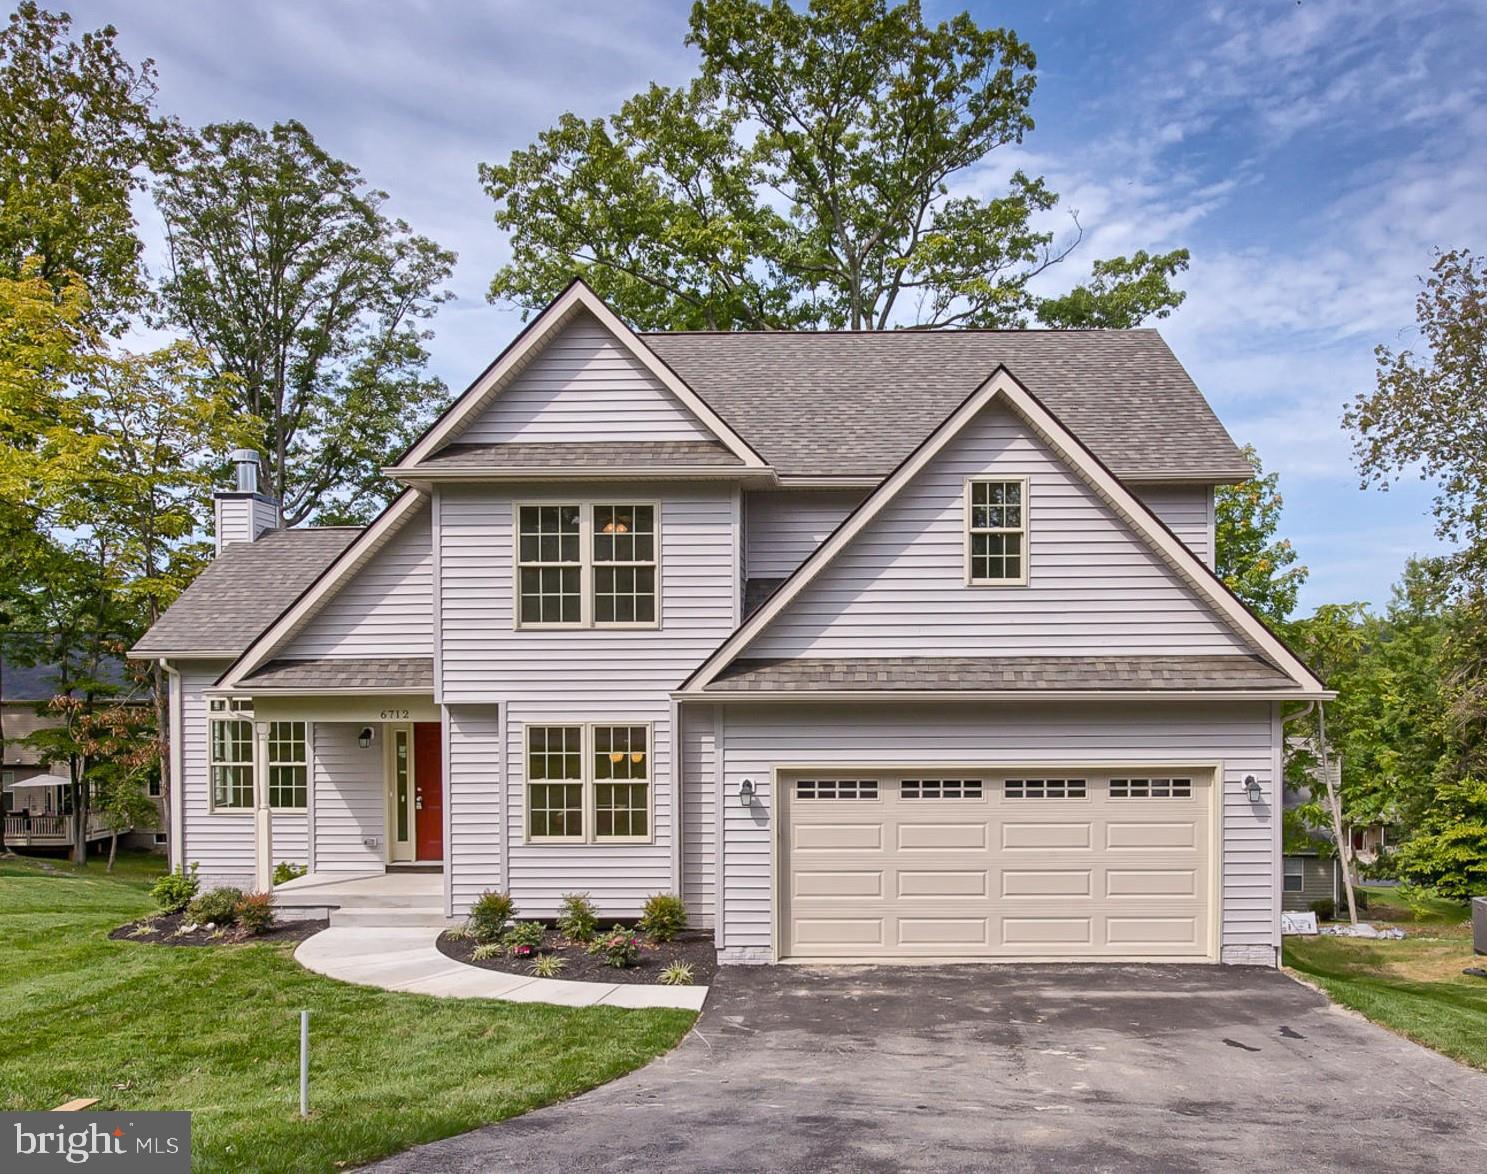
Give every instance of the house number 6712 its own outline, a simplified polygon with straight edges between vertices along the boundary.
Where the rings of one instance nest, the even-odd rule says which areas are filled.
[[[400,709],[383,709],[380,714],[381,720],[408,720],[411,715],[411,710],[404,708]]]

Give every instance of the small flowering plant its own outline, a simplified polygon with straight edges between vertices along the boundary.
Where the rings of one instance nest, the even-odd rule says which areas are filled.
[[[532,957],[542,945],[545,933],[545,926],[539,922],[519,922],[514,924],[506,931],[502,940],[509,956],[519,958]]]
[[[592,956],[600,958],[604,964],[616,968],[626,968],[634,965],[638,960],[642,940],[635,932],[616,925],[609,932],[601,934],[587,947],[587,952]]]

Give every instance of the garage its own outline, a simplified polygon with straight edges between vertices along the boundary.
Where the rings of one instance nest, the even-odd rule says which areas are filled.
[[[812,770],[780,773],[779,951],[780,960],[1001,959],[1216,959],[1214,770],[1161,770],[905,771],[890,773]]]

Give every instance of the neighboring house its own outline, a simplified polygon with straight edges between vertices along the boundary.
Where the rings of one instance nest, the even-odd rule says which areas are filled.
[[[404,491],[367,529],[274,529],[275,504],[258,491],[252,453],[240,459],[238,489],[217,498],[218,557],[132,652],[162,661],[170,674],[177,863],[199,862],[206,881],[265,887],[274,861],[297,861],[328,882],[417,864],[442,871],[441,914],[458,917],[483,890],[509,890],[524,916],[552,917],[564,892],[588,891],[604,916],[635,916],[649,893],[679,891],[728,961],[923,959],[1200,959],[1275,965],[1279,941],[1281,702],[1329,696],[1313,675],[1213,575],[1213,485],[1247,478],[1248,465],[1156,331],[634,334],[581,282],[538,316],[391,470]]]
[[[1308,911],[1319,901],[1331,901],[1335,909],[1345,907],[1340,864],[1332,852],[1315,851],[1287,852],[1283,860],[1283,909],[1294,911]]]
[[[60,725],[60,721],[45,710],[60,688],[57,665],[18,665],[8,656],[4,639],[0,640],[0,798],[6,818],[5,837],[8,847],[69,847],[73,839],[71,793],[65,765],[47,765],[25,739],[36,732]],[[164,815],[158,779],[149,784],[159,814],[154,828],[136,829],[120,837],[122,846],[165,851]],[[125,681],[124,662],[118,658],[106,658],[99,671],[101,679],[117,686]],[[90,843],[108,839],[110,834],[96,815],[90,819],[87,837]]]

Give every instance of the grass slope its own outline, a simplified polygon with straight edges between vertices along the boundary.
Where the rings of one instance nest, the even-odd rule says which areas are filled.
[[[10,1110],[48,1109],[73,1097],[99,1097],[101,1109],[192,1109],[194,1170],[329,1171],[504,1118],[580,1092],[631,1070],[673,1046],[695,1020],[690,1011],[555,1007],[395,994],[342,984],[308,973],[292,961],[289,948],[260,945],[176,948],[107,940],[107,930],[149,912],[150,868],[129,860],[109,879],[100,865],[44,872],[30,863],[0,860],[0,1076],[0,1106]],[[311,1118],[298,1119],[298,1012],[311,1009]]]

